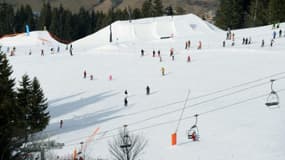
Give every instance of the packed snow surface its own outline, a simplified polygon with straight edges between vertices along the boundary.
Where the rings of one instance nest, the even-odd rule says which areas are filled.
[[[123,127],[127,123],[130,133],[143,136],[148,142],[139,159],[144,160],[242,160],[285,160],[285,108],[284,104],[285,96],[285,39],[284,34],[285,24],[281,22],[279,30],[268,26],[231,31],[235,34],[235,45],[231,46],[233,40],[225,40],[227,33],[191,14],[181,16],[150,18],[130,21],[117,21],[111,25],[113,42],[109,43],[110,31],[110,26],[77,41],[73,42],[73,57],[69,53],[69,49],[64,45],[49,39],[49,35],[40,31],[31,32],[31,36],[21,35],[10,38],[0,38],[1,51],[7,52],[7,47],[16,47],[15,56],[8,57],[14,69],[13,76],[19,81],[22,75],[26,73],[32,77],[36,76],[40,81],[49,103],[50,122],[48,126],[41,134],[64,144],[63,148],[49,151],[63,159],[70,157],[74,149],[81,150],[80,142],[84,142],[83,149],[86,159],[112,159],[108,149],[108,145]],[[271,91],[270,84],[270,79],[275,79],[273,88],[279,96],[280,100],[279,108],[271,109],[265,105],[267,97]],[[187,137],[187,132],[195,122],[195,114],[199,115],[197,124],[201,140],[194,142]],[[177,132],[177,145],[171,146],[171,134]],[[124,106],[124,90],[128,90],[128,107]],[[247,45],[242,45],[242,38],[251,39],[252,43]],[[270,44],[274,30],[278,34],[271,48]],[[185,43],[188,39],[192,42],[190,49],[185,49]],[[50,49],[59,47],[60,51],[50,55]],[[174,60],[168,55],[172,47],[174,51]],[[198,41],[202,41],[202,49],[197,50]],[[150,95],[146,95],[146,86],[150,86]],[[45,56],[40,56],[40,49],[45,50]],[[161,72],[161,67],[165,67],[165,77]],[[59,125],[60,120],[64,121],[61,129]],[[226,46],[222,47],[222,40],[226,41]],[[157,54],[158,49],[161,54],[161,61]],[[187,62],[187,56],[191,56],[191,62]],[[261,47],[262,38],[265,42],[265,46]],[[87,73],[87,77],[83,78],[84,69]],[[151,56],[154,49],[156,53],[155,57]],[[32,47],[32,55],[27,54]],[[177,122],[182,114],[181,123]],[[279,38],[280,28],[283,32]],[[141,49],[145,51],[141,57]],[[44,44],[41,39],[47,39]],[[188,92],[190,97],[186,100]],[[92,74],[94,79],[90,80]]]

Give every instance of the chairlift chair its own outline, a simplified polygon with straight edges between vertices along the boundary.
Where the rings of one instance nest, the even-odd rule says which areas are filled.
[[[279,97],[276,91],[273,90],[273,84],[275,80],[271,80],[271,91],[267,98],[265,105],[269,108],[273,109],[274,108],[279,108]]]
[[[187,132],[188,139],[192,139],[192,135],[194,132],[196,137],[195,141],[199,140],[199,130],[197,125],[198,119],[198,114],[195,114],[195,119],[196,117],[195,123]]]

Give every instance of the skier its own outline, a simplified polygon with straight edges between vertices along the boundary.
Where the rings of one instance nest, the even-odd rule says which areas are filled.
[[[41,56],[44,56],[44,51],[45,50],[41,49]]]
[[[93,80],[93,75],[91,73],[90,78],[90,80]]]
[[[188,55],[187,60],[187,62],[191,62],[191,58],[190,55]]]
[[[162,62],[162,58],[163,57],[159,56],[160,62]]]
[[[124,99],[124,106],[126,107],[128,105],[128,101],[126,96]]]
[[[69,51],[71,56],[73,56],[72,49],[73,51],[72,45],[71,43]]]
[[[160,50],[158,50],[158,57],[160,57]]]
[[[141,49],[141,56],[144,56],[144,51],[145,50]]]
[[[162,76],[166,75],[165,74],[165,68],[163,67],[161,68]]]
[[[188,42],[186,40],[185,45],[185,49],[189,48],[188,47]]]
[[[87,75],[86,70],[84,70],[83,77],[84,75],[84,79],[85,79]]]
[[[153,57],[155,57],[155,50],[153,50]]]
[[[224,40],[222,44],[223,46],[224,48],[226,44]]]
[[[233,40],[231,45],[234,46],[235,44],[234,40]]]
[[[233,32],[231,37],[234,42],[235,39],[235,34]]]
[[[202,49],[202,42],[200,40],[198,43],[198,48],[196,49]]]
[[[245,38],[243,37],[242,45],[243,44],[244,46],[245,42]]]
[[[274,39],[272,39],[270,45],[272,48],[274,41]]]
[[[195,131],[193,131],[191,135],[191,137],[193,141],[197,141],[197,135]]]
[[[188,49],[190,49],[191,43],[191,41],[189,39],[187,45],[188,43]]]
[[[60,128],[64,127],[63,126],[63,120],[60,120]]]
[[[264,39],[262,39],[261,47],[264,47],[265,41],[264,43]]]
[[[245,38],[245,44],[248,44],[248,38]]]
[[[172,61],[174,61],[174,55],[172,55]]]
[[[124,91],[124,92],[124,93],[127,98],[128,94],[127,90]]]
[[[50,50],[52,55],[53,53],[54,55],[54,48],[52,48]]]
[[[276,37],[276,31],[274,31],[273,34],[273,39],[277,38]]]
[[[150,87],[148,85],[146,88],[146,94],[149,95],[150,93]]]
[[[280,28],[279,33],[279,37],[283,36],[282,35],[282,30]]]
[[[174,49],[172,47],[170,50],[170,55],[171,57],[174,53]]]
[[[57,49],[57,53],[61,52],[60,51],[60,47],[58,45]]]

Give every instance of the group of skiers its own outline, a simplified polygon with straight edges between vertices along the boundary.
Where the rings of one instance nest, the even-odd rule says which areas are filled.
[[[125,97],[124,98],[124,106],[127,107],[128,105],[128,92],[126,89],[124,92]],[[146,95],[150,95],[150,88],[147,84],[146,89]]]
[[[85,69],[83,73],[83,78],[86,79],[87,77],[87,73]],[[93,80],[94,79],[93,74],[90,74],[89,78],[90,76],[90,80]]]

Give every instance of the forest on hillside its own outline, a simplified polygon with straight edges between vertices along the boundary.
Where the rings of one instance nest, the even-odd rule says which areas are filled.
[[[72,13],[70,10],[64,9],[61,4],[59,7],[52,7],[48,2],[43,5],[39,13],[33,11],[29,4],[16,9],[11,5],[3,2],[0,7],[0,37],[6,34],[9,34],[25,32],[26,25],[30,26],[30,30],[47,30],[66,42],[70,42],[91,34],[117,20],[126,20],[167,15],[174,15],[185,14],[185,10],[175,10],[170,6],[164,6],[161,0],[145,0],[140,8],[130,8],[130,7],[123,9],[113,8],[109,9],[106,13],[101,11],[87,10],[82,7],[78,13]],[[232,28],[232,29],[265,25],[273,23],[285,21],[285,5],[284,0],[220,0],[220,4],[216,13],[214,20],[215,25],[223,29]]]

